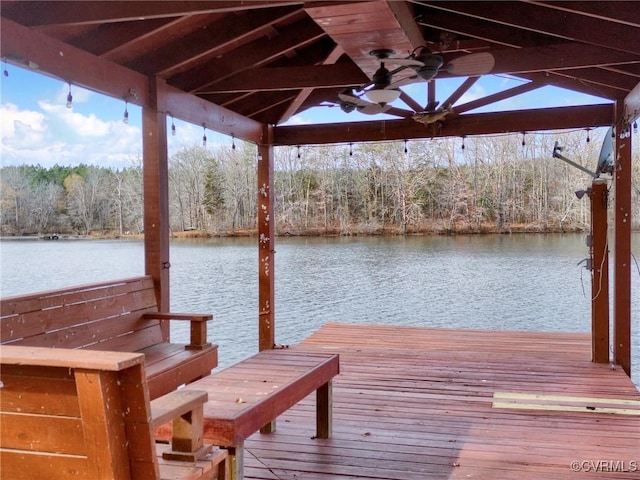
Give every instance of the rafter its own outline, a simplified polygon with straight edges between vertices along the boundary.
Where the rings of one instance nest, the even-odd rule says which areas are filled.
[[[505,8],[505,2],[472,2],[448,1],[446,2],[427,2],[430,7],[480,19],[484,21],[501,24],[568,40],[581,42],[587,45],[593,45],[636,54],[640,54],[640,43],[629,40],[637,37],[637,30],[629,25],[617,24],[615,29],[605,29],[597,19],[565,11],[563,15],[546,15],[542,13],[540,7],[533,4],[510,2],[509,8]]]
[[[101,0],[91,1],[91,8],[78,8],[77,2],[70,0],[53,0],[55,1],[17,2],[4,8],[3,15],[21,24],[29,26],[66,24],[66,25],[89,24],[133,21],[145,19],[176,17],[191,15],[238,11],[295,4],[299,4],[299,1],[273,0],[233,1],[180,1],[164,0],[160,2],[142,1],[127,1],[124,9],[122,1]]]
[[[187,91],[205,90],[218,81],[223,80],[246,69],[264,66],[270,62],[287,53],[303,47],[325,36],[325,32],[316,25],[312,20],[308,19],[297,23],[280,32],[279,35],[267,42],[261,42],[261,48],[257,48],[253,43],[245,45],[237,49],[231,58],[213,59],[208,63],[199,67],[190,69],[177,75],[170,77],[168,82]]]

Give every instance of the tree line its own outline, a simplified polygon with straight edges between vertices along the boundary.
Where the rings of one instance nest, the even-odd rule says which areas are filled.
[[[328,146],[278,147],[274,149],[276,231],[280,234],[348,234],[539,231],[548,232],[587,229],[590,221],[588,199],[577,200],[574,191],[590,186],[590,176],[552,157],[553,143],[557,140],[564,148],[564,155],[591,170],[595,170],[602,138],[589,139],[584,130],[569,133],[513,135]],[[46,234],[113,235],[140,234],[143,230],[143,198],[141,158],[132,158],[130,167],[120,169],[83,165],[74,167],[6,166],[0,169],[0,227],[2,235]],[[199,146],[186,147],[169,157],[170,226],[173,232],[196,230],[213,235],[255,232],[257,217],[256,146],[240,142],[237,147],[223,146],[209,149]],[[640,216],[639,162],[637,148],[633,156],[632,194],[634,229]]]

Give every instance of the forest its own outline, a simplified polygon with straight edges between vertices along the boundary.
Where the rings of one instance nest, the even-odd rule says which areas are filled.
[[[551,156],[555,140],[564,147],[563,155],[593,171],[596,167],[604,132],[581,130],[577,131],[379,143],[274,148],[276,234],[282,235],[440,234],[459,233],[554,232],[583,230],[589,227],[589,198],[578,199],[574,192],[589,187],[591,176]],[[4,236],[49,234],[111,236],[143,234],[142,158],[131,158],[131,166],[121,169],[92,165],[42,167],[38,165],[5,166],[0,169],[0,234]],[[183,232],[207,236],[248,234],[256,231],[257,205],[257,150],[254,145],[240,142],[231,146],[188,146],[169,158],[170,222],[172,233]],[[640,162],[637,147],[633,155],[632,197],[634,229],[638,229],[640,213]],[[609,199],[612,205],[614,191],[611,187]]]

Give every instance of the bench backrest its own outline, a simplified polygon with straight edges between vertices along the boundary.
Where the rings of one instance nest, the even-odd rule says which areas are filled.
[[[31,347],[3,346],[0,352],[1,369],[0,410],[1,435],[0,440],[0,478],[15,480],[41,478],[116,479],[150,479],[159,478],[158,462],[150,424],[151,412],[148,392],[145,381],[143,355],[123,352],[97,352],[77,350],[71,356],[69,350]]]
[[[0,299],[0,339],[3,344],[103,350],[136,351],[168,340],[168,330],[162,327],[162,321],[142,318],[142,314],[158,312],[153,281],[150,275],[68,288]]]

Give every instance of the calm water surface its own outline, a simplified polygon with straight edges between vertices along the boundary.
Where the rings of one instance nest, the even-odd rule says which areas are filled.
[[[297,343],[328,321],[464,328],[585,332],[590,331],[590,274],[577,263],[588,255],[582,234],[382,238],[279,238],[276,244],[276,341],[285,344]],[[216,239],[171,242],[171,307],[174,312],[214,313],[214,319],[209,328],[211,340],[219,344],[220,366],[228,365],[257,351],[257,247],[254,239]],[[144,274],[143,245],[140,241],[63,240],[59,241],[4,241],[0,243],[1,295],[6,296]],[[640,275],[635,264],[632,271],[633,379],[640,386]],[[174,339],[187,337],[186,330],[173,329]],[[640,234],[634,236],[634,253],[640,246]]]

